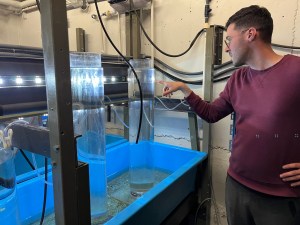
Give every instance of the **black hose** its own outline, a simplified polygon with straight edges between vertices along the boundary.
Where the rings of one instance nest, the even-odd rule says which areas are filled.
[[[203,71],[197,72],[187,72],[178,70],[174,68],[160,60],[156,58],[154,58],[155,62],[156,62],[162,65],[168,69],[174,72],[175,73],[177,73],[183,75],[194,76],[199,75],[203,75]],[[232,64],[232,60],[228,61],[220,65],[218,65],[214,66],[214,70],[216,70],[226,66]]]
[[[169,73],[165,71],[157,66],[155,66],[155,69],[160,72],[167,77],[174,81],[179,81],[188,84],[198,85],[202,85],[203,84],[203,80],[187,81],[189,80],[182,79],[172,75]],[[219,77],[231,71],[238,69],[239,68],[233,67],[232,67],[220,72],[213,75],[213,82],[215,83],[228,79],[231,75],[226,76],[224,77],[218,78]],[[217,77],[218,79],[216,79]]]
[[[232,67],[228,68],[218,73],[214,74],[214,78],[217,78],[227,73],[235,70],[239,68],[236,67]]]
[[[228,65],[232,64],[232,61],[230,60],[226,62],[221,64],[222,65],[218,65],[214,66],[215,71],[216,70]]]
[[[214,79],[215,84],[216,83],[224,80],[226,80],[232,75],[227,75],[229,76],[220,77],[222,78]]]
[[[48,160],[46,156],[45,158],[45,175],[44,190],[44,196],[43,200],[42,213],[40,221],[40,225],[42,225],[44,220],[46,206],[47,200],[47,187],[48,175],[47,177],[48,171]]]
[[[39,0],[36,0],[36,4],[39,11],[40,11],[40,4]]]
[[[202,80],[192,81],[186,81],[188,80],[181,79],[170,74],[160,68],[156,66],[154,66],[156,70],[160,72],[166,76],[167,77],[171,79],[171,80],[178,81],[189,84],[198,85],[202,85]]]
[[[43,204],[42,209],[42,213],[40,221],[40,225],[42,225],[44,220],[46,206],[47,194],[47,189],[48,173],[48,160],[46,156],[45,158],[45,174],[44,174],[45,176],[44,191]],[[39,168],[35,168],[22,149],[19,149],[21,153],[33,171],[34,170]]]
[[[291,46],[276,44],[272,43],[272,46],[281,48],[294,49],[300,49],[300,47],[295,46]]]
[[[43,49],[39,48],[26,47],[13,45],[0,45],[0,52],[3,53],[20,54],[22,54],[34,56],[39,56],[43,57]]]
[[[160,60],[156,58],[154,58],[155,61],[167,68],[176,73],[180,73],[179,74],[192,76],[201,75],[203,74],[203,71],[197,72],[186,72],[178,70],[172,67]]]
[[[140,112],[138,130],[136,140],[136,144],[138,144],[140,134],[141,130],[142,121],[143,111],[143,97],[142,88],[136,72],[133,67],[125,57],[119,50],[115,45],[111,39],[103,23],[100,12],[98,7],[97,0],[94,0],[95,5],[98,17],[103,30],[110,43],[113,47],[124,60],[131,69],[137,81],[140,93]]]
[[[148,40],[158,51],[164,55],[168,56],[169,57],[178,57],[182,56],[188,52],[192,47],[195,43],[198,38],[205,30],[206,29],[203,29],[198,32],[188,48],[188,49],[183,52],[179,54],[170,54],[165,52],[158,47],[151,39],[146,32],[139,17],[137,12],[135,11],[134,11],[138,19],[139,24],[145,36]]]
[[[25,159],[33,171],[34,169],[35,171],[35,168],[31,162],[22,149],[19,149],[22,155]]]

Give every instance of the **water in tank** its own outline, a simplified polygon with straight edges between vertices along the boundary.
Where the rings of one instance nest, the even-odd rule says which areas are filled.
[[[135,59],[130,61],[130,63],[136,72],[138,78],[142,89],[143,103],[142,105],[143,109],[141,132],[139,138],[139,142],[150,141],[151,143],[154,139],[154,128],[153,124],[154,120],[154,87],[155,77],[154,70],[151,66],[151,59]],[[130,145],[130,186],[131,194],[135,196],[139,196],[151,188],[154,182],[154,175],[153,160],[151,157],[151,150],[150,145],[146,145],[150,154],[146,155],[141,153],[136,145]],[[129,103],[129,138],[131,143],[136,142],[136,139],[138,130],[141,104],[140,97],[140,92],[138,83],[132,70],[129,69],[128,89]]]
[[[14,151],[10,147],[5,144],[5,138],[10,138],[5,136],[5,134],[2,130],[0,133],[1,138],[0,145],[0,211],[1,225],[18,225],[20,224],[18,207],[17,202],[15,184],[16,186],[16,180],[14,160]]]
[[[103,101],[104,95],[103,72],[101,65],[101,55],[94,53],[71,53],[70,56],[71,78],[72,86],[73,110],[73,115],[74,131],[75,135],[82,135],[77,140],[78,160],[85,162],[89,164],[90,190],[91,212],[92,219],[93,218],[106,215],[107,209],[107,195],[106,164],[105,141],[105,111]]]

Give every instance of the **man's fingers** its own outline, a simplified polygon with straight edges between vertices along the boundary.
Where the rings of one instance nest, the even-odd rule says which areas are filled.
[[[287,169],[300,168],[300,163],[289,163],[291,164],[287,164],[282,167],[283,169]]]

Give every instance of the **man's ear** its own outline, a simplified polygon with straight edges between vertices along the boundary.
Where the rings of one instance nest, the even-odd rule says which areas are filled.
[[[249,41],[253,41],[257,33],[255,28],[250,28],[248,33],[248,37]]]

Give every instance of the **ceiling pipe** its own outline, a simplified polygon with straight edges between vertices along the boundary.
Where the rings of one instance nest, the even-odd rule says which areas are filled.
[[[23,7],[21,12],[24,12],[29,13],[37,10],[37,8],[36,4],[32,5],[26,7]],[[77,9],[78,8],[82,7],[82,4],[77,4],[73,5],[71,4],[67,4],[67,10]],[[94,2],[94,0],[86,0],[86,3],[91,4],[95,3]],[[107,0],[97,0],[97,2],[102,2]],[[0,0],[0,2],[2,1],[6,1],[4,0]],[[33,1],[35,2],[35,0]]]

